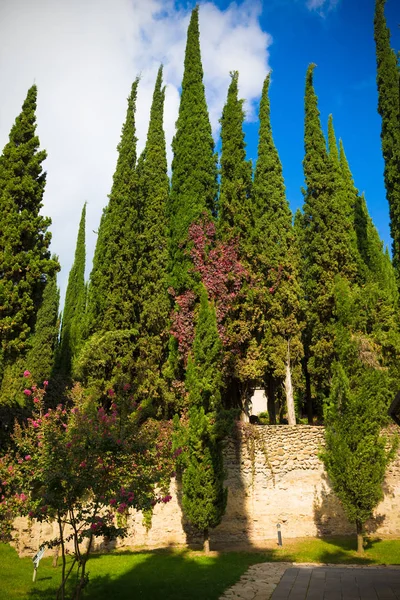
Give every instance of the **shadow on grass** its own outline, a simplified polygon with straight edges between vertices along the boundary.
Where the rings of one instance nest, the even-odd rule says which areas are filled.
[[[224,591],[238,581],[251,565],[263,562],[305,562],[340,564],[369,564],[378,562],[381,544],[379,540],[369,539],[366,550],[371,556],[359,557],[356,553],[356,540],[352,537],[322,539],[284,540],[284,547],[263,550],[253,547],[251,551],[245,552],[226,551],[222,552],[212,552],[208,555],[186,549],[179,550],[167,549],[152,551],[132,552],[126,551],[109,554],[93,554],[88,564],[89,583],[83,596],[84,600],[107,600],[114,598],[125,600],[136,598],[148,600],[218,600]],[[46,559],[39,569],[36,584],[31,584],[25,578],[25,595],[11,595],[10,599],[23,598],[27,600],[54,600],[61,569],[52,569],[50,559]],[[400,554],[400,542],[391,542],[397,544]]]
[[[122,600],[137,598],[154,600],[217,600],[226,588],[234,584],[251,564],[268,561],[271,557],[266,553],[211,553],[207,555],[192,552],[188,550],[172,551],[171,550],[140,553],[115,553],[111,555],[93,555],[88,564],[89,582],[84,595],[85,600],[108,600],[113,597]],[[31,590],[26,598],[30,600],[55,600],[55,587],[44,590]]]

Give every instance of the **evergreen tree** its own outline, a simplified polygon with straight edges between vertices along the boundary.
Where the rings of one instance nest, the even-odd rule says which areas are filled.
[[[22,404],[24,399],[23,391],[26,386],[26,380],[23,373],[29,370],[33,381],[40,384],[51,377],[53,369],[59,328],[59,292],[56,281],[56,273],[48,277],[43,293],[41,304],[38,309],[34,330],[28,340],[29,345],[25,356],[21,356],[13,363],[6,367],[0,391],[0,404]]]
[[[118,148],[118,159],[108,206],[104,210],[100,224],[90,280],[87,313],[86,336],[99,331],[103,332],[128,329],[138,322],[137,303],[136,267],[138,255],[138,222],[136,162],[136,141],[135,114],[138,80],[137,78],[132,86],[129,98],[126,120],[122,130],[121,138]]]
[[[253,205],[254,225],[251,238],[252,252],[252,267],[258,278],[258,286],[261,291],[262,303],[260,307],[263,316],[260,340],[266,359],[266,366],[263,378],[267,387],[270,422],[275,423],[275,395],[285,381],[286,399],[290,425],[295,423],[292,383],[292,372],[294,368],[298,382],[300,360],[302,353],[299,319],[300,303],[300,289],[298,281],[298,256],[294,236],[291,213],[286,196],[281,163],[273,138],[270,117],[269,85],[270,75],[264,80],[259,117],[260,122],[258,152],[253,189]]]
[[[385,162],[384,175],[387,198],[389,203],[391,226],[391,233],[393,241],[393,260],[398,277],[400,266],[400,78],[397,57],[390,45],[390,32],[386,24],[384,9],[386,0],[376,0],[375,9],[374,30],[376,46],[377,67],[378,111],[382,118],[381,136],[383,157]]]
[[[250,162],[246,160],[246,147],[243,129],[244,114],[243,101],[238,98],[238,72],[232,72],[226,101],[220,121],[222,146],[221,150],[220,187],[218,222],[219,236],[224,243],[237,243],[239,260],[249,270],[249,258],[251,250],[250,237],[253,226],[251,207],[252,167]],[[247,394],[253,384],[255,370],[260,375],[259,359],[252,350],[252,335],[257,326],[256,316],[259,310],[254,301],[246,285],[226,319],[224,325],[228,337],[233,344],[240,348],[240,352],[232,351],[232,343],[228,343],[225,348],[226,382],[226,401],[231,405],[244,406]]]
[[[333,318],[334,298],[333,294],[335,277],[340,274],[349,281],[353,281],[357,273],[357,265],[356,246],[352,212],[334,161],[327,152],[325,139],[321,127],[317,99],[313,85],[313,72],[315,65],[310,65],[307,72],[305,99],[305,157],[303,163],[306,188],[304,192],[305,200],[303,209],[300,245],[301,251],[301,274],[304,294],[306,301],[306,325],[303,336],[305,352],[305,365],[306,388],[309,418],[311,412],[310,407],[312,399],[316,408],[321,407],[330,392],[331,366],[335,355]]]
[[[189,226],[200,217],[204,210],[214,214],[216,209],[217,183],[217,168],[214,144],[205,96],[200,50],[198,14],[199,10],[197,6],[193,11],[188,29],[181,97],[175,136],[172,145],[173,153],[171,189],[168,212],[170,235],[169,250],[169,270],[171,274],[171,283],[177,293],[191,286],[188,272],[190,261],[185,252]]]
[[[221,125],[221,140],[222,144],[221,153],[219,212],[219,221],[220,231],[224,240],[234,238],[239,239],[242,247],[248,244],[248,240],[252,226],[250,201],[252,181],[252,169],[251,162],[246,160],[246,146],[244,138],[243,125],[244,118],[243,101],[238,99],[238,72],[232,72],[230,85],[228,90],[227,99],[220,121]]]
[[[139,292],[138,299],[138,311],[140,315],[140,323],[138,343],[139,353],[137,368],[138,379],[137,386],[137,393],[140,397],[142,393],[160,405],[160,399],[166,400],[166,384],[161,375],[167,352],[170,305],[170,298],[168,294],[167,269],[168,252],[167,245],[167,220],[166,213],[169,190],[165,136],[163,128],[163,116],[165,89],[162,85],[162,67],[159,68],[153,96],[147,140],[144,152],[139,160],[137,169],[140,204],[140,229],[139,244],[140,250],[137,266],[137,275]]]
[[[0,337],[1,341],[0,356],[0,382],[4,367],[9,366],[21,356],[25,354],[29,346],[29,338],[35,326],[36,315],[41,302],[47,279],[52,277],[59,268],[57,260],[51,258],[49,250],[51,235],[48,230],[51,220],[39,214],[42,204],[46,175],[42,168],[42,163],[46,157],[46,152],[39,149],[39,140],[36,134],[36,112],[37,89],[35,85],[29,89],[20,114],[12,127],[8,141],[0,158]]]
[[[227,490],[223,487],[224,475],[221,440],[219,438],[216,425],[221,408],[221,368],[222,344],[218,333],[215,309],[209,302],[206,290],[202,285],[200,292],[200,308],[192,350],[192,354],[189,358],[186,373],[186,385],[189,396],[188,446],[185,469],[183,475],[183,506],[185,515],[194,526],[203,532],[206,552],[209,548],[209,529],[216,527],[220,522],[225,510],[227,498]]]
[[[72,360],[78,353],[82,343],[86,299],[85,274],[85,262],[86,258],[85,239],[86,209],[86,202],[82,210],[73,265],[70,271],[66,293],[60,338],[60,345],[58,351],[58,369],[63,376],[69,377],[71,373]]]
[[[390,395],[384,371],[363,366],[357,368],[349,377],[342,365],[336,364],[332,385],[329,410],[326,415],[326,445],[321,456],[335,492],[342,504],[349,521],[355,523],[356,527],[359,553],[363,554],[363,535],[365,522],[372,517],[373,511],[383,497],[383,483],[387,466],[394,457],[395,444],[389,444],[381,432],[387,410],[387,399]]]

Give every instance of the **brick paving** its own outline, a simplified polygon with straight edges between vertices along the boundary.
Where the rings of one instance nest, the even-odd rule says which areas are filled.
[[[286,570],[272,595],[270,600],[400,600],[400,568],[386,567],[340,567],[316,566],[302,567],[295,565]]]
[[[251,566],[236,584],[230,588],[221,596],[220,600],[348,600],[400,600],[400,567],[375,567],[315,565],[303,565],[288,563],[264,563]]]

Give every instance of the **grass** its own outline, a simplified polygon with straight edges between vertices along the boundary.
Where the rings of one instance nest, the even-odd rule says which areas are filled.
[[[122,600],[140,599],[148,600],[217,600],[224,590],[235,583],[251,564],[270,561],[308,562],[344,564],[400,564],[400,540],[369,540],[364,558],[358,557],[355,551],[355,539],[349,538],[323,539],[284,540],[284,548],[249,552],[214,552],[207,556],[202,553],[185,550],[173,550],[134,552],[123,552],[93,556],[88,565],[91,580],[85,594],[85,600],[108,600],[113,597]],[[15,551],[8,545],[0,544],[0,562],[2,569],[0,584],[0,597],[9,600],[54,600],[60,573],[59,567],[55,569],[51,566],[51,558],[41,559],[36,582],[32,583],[33,565],[30,558],[20,559]]]

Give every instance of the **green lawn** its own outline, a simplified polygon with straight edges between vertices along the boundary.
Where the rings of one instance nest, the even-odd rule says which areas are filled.
[[[140,598],[146,600],[217,600],[224,590],[238,580],[251,564],[269,561],[352,563],[379,564],[400,564],[400,540],[371,541],[367,546],[365,559],[360,559],[355,552],[355,540],[350,538],[318,540],[313,539],[285,541],[283,549],[273,549],[262,552],[232,552],[212,553],[208,556],[186,550],[143,552],[128,552],[93,556],[89,563],[90,582],[85,595],[86,600],[131,600]],[[9,600],[53,600],[59,577],[59,568],[55,569],[51,566],[51,558],[42,560],[38,571],[36,583],[32,583],[33,564],[30,558],[19,559],[15,551],[7,545],[0,544],[1,575],[0,580],[0,597]]]

